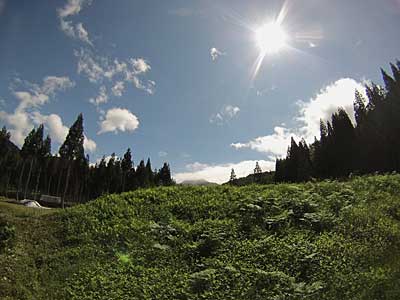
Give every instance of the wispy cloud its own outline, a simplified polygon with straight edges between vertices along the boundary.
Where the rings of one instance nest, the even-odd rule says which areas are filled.
[[[99,106],[101,104],[107,103],[108,101],[108,99],[107,90],[105,86],[101,86],[99,92],[99,93],[95,98],[91,98],[89,101],[91,103],[95,105],[95,106]]]
[[[68,0],[66,4],[65,4],[63,8],[59,8],[57,11],[60,18],[65,18],[71,16],[73,16],[79,14],[82,9],[84,5],[91,5],[92,1],[93,0]]]
[[[62,123],[61,119],[57,114],[45,115],[40,113],[41,107],[47,103],[60,92],[66,90],[75,86],[75,83],[67,77],[48,76],[43,79],[42,85],[40,85],[17,79],[15,85],[11,87],[14,96],[20,102],[13,113],[8,113],[4,111],[0,111],[0,119],[10,126],[11,138],[18,146],[22,145],[26,136],[33,127],[40,123],[44,123],[54,141],[61,143],[65,137],[68,130]],[[93,143],[88,140],[90,149],[95,148]]]
[[[168,156],[168,153],[164,151],[159,151],[158,156],[162,158]]]
[[[98,133],[99,134],[110,132],[118,133],[118,131],[125,132],[132,132],[139,127],[139,121],[137,117],[128,110],[120,108],[112,108],[106,112],[105,118],[100,124],[100,129]]]
[[[60,22],[60,27],[63,32],[68,36],[74,39],[77,39],[89,45],[93,46],[93,44],[89,37],[89,33],[84,27],[82,23],[75,24],[71,21],[66,19],[72,16],[78,15],[80,13],[84,6],[89,6],[93,2],[90,0],[69,0],[63,7],[58,9],[57,11]]]
[[[222,56],[226,55],[226,53],[221,51],[214,47],[210,49],[210,54],[212,61],[216,61],[220,56]]]
[[[105,82],[105,80],[113,82],[112,89],[114,95],[119,96],[123,91],[124,87],[123,83],[130,83],[136,88],[144,91],[149,94],[153,94],[154,92],[156,83],[151,80],[144,81],[140,78],[147,74],[151,69],[150,65],[144,58],[130,58],[126,61],[121,61],[118,59],[111,60],[106,57],[99,56],[95,56],[92,52],[87,49],[82,49],[79,51],[74,51],[75,55],[78,59],[78,73],[83,75],[91,82],[96,84]]]
[[[112,92],[114,96],[121,97],[125,89],[124,82],[122,81],[117,81],[113,87],[112,88]]]
[[[217,113],[211,116],[209,120],[210,122],[211,123],[219,125],[222,125],[232,119],[237,116],[237,115],[240,111],[240,108],[236,106],[228,105],[223,108]]]

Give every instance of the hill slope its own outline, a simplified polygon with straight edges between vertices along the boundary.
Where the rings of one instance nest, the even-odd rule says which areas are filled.
[[[142,190],[126,194],[105,196],[89,204],[62,211],[47,212],[43,215],[33,215],[24,208],[16,208],[0,202],[0,237],[4,237],[5,227],[15,230],[3,245],[0,256],[0,299],[400,299],[400,175],[356,178],[349,182],[328,182],[293,185],[190,187],[177,187]]]

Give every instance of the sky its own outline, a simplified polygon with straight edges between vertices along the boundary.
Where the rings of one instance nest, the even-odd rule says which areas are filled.
[[[200,179],[220,183],[228,181],[232,167],[239,178],[252,173],[257,160],[264,171],[274,169],[276,157],[285,156],[291,137],[312,142],[319,133],[319,119],[327,120],[338,107],[344,107],[351,116],[355,90],[372,81],[381,84],[380,68],[389,69],[389,63],[399,59],[400,0],[286,0],[197,0],[136,0],[0,0],[0,124],[11,131],[13,142],[20,146],[31,129],[43,123],[52,140],[52,150],[55,154],[79,113],[84,113],[85,149],[92,163],[114,152],[120,158],[129,146],[132,150],[135,164],[150,157],[154,168],[160,168],[165,160],[169,162],[175,179],[179,182]],[[257,33],[266,24],[279,24],[286,37],[284,45],[277,51],[270,53],[261,48]],[[276,38],[270,34],[264,34],[264,43],[273,44]]]

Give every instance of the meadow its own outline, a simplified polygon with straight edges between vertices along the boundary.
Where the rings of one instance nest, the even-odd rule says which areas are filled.
[[[400,175],[376,175],[351,178],[347,181],[331,181],[270,185],[191,187],[178,186],[144,189],[118,195],[105,195],[90,203],[63,210],[34,210],[0,201],[0,299],[225,299],[400,299]]]

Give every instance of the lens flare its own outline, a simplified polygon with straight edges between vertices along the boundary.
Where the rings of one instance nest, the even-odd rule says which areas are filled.
[[[286,45],[288,38],[287,34],[279,23],[275,22],[270,22],[272,23],[265,24],[259,28],[256,32],[256,41],[262,53],[269,54],[275,54],[281,51]]]

